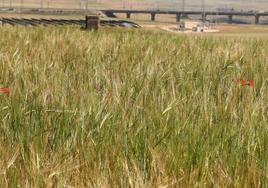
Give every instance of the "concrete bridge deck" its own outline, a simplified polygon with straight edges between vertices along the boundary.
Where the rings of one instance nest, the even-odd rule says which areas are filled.
[[[118,14],[118,13],[122,14],[126,14],[126,18],[131,18],[131,14],[150,14],[151,16],[151,21],[155,21],[156,17],[156,15],[161,14],[176,15],[176,21],[180,23],[182,16],[199,15],[200,15],[203,21],[205,21],[207,16],[219,15],[220,16],[227,16],[229,20],[229,24],[233,22],[233,17],[235,16],[254,17],[255,19],[255,24],[259,24],[260,22],[260,18],[263,17],[268,16],[268,12],[252,12],[232,11],[227,12],[213,11],[204,11],[206,12],[200,11],[173,11],[155,10],[101,10],[102,12],[108,16],[114,17],[115,15],[113,14]]]

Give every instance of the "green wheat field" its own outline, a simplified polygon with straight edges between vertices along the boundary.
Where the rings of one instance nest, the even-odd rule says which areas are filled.
[[[0,95],[0,187],[158,187],[163,188],[178,187],[268,187],[268,181],[268,50],[268,36],[211,34],[203,35],[178,35],[160,31],[115,29],[102,29],[97,32],[85,32],[76,27],[39,27],[33,28],[4,26],[0,28],[0,85],[9,87],[11,91],[10,96]],[[254,88],[240,83],[239,79],[254,80]]]

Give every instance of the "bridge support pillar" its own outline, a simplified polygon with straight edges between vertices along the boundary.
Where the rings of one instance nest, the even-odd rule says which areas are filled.
[[[176,14],[176,22],[180,22],[181,20],[181,13],[177,13],[179,14]]]
[[[131,13],[126,13],[127,20],[128,19],[132,18],[131,17]]]
[[[207,17],[206,13],[203,13],[202,16],[202,22],[205,23],[206,21],[206,17]]]
[[[259,24],[260,22],[260,16],[259,15],[255,15],[255,24]]]
[[[155,21],[155,18],[156,14],[155,13],[151,13],[151,21]]]
[[[228,20],[229,24],[232,24],[233,22],[233,15],[228,15]]]

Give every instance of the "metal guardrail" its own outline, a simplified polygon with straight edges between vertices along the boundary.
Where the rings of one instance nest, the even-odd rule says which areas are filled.
[[[48,19],[22,18],[7,18],[3,17],[1,18],[0,19],[0,23],[2,23],[2,25],[9,25],[16,26],[14,25],[31,26],[42,26],[55,25],[53,26],[60,25],[77,25],[83,27],[85,26],[85,20],[77,19]],[[112,27],[116,26],[119,27],[123,27],[140,28],[140,25],[130,21],[120,20],[101,20],[100,23],[101,26],[108,26]]]

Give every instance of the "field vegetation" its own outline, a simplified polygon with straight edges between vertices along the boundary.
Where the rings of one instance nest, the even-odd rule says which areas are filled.
[[[268,133],[267,120],[268,105],[267,81],[268,69],[268,36],[208,35],[177,35],[160,31],[103,29],[98,32],[85,32],[76,27],[39,27],[33,28],[4,26],[0,28],[0,84],[9,87],[11,91],[10,96],[0,95],[0,187],[266,187],[268,170]],[[254,86],[245,84],[242,80],[254,80]]]

